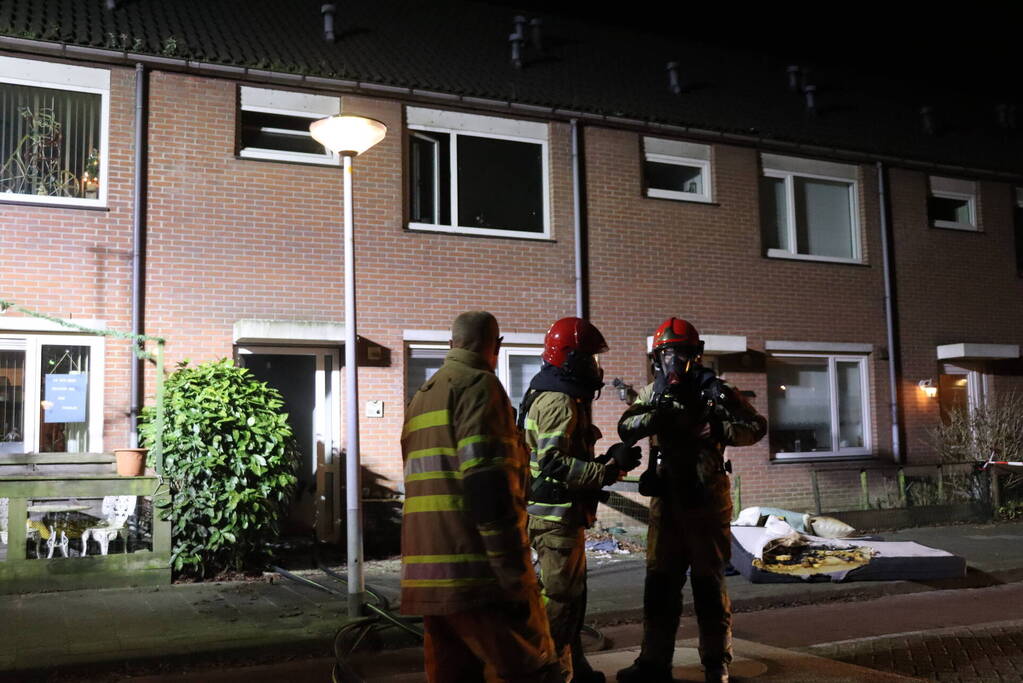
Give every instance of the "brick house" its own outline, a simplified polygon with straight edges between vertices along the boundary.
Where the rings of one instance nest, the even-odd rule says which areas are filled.
[[[527,28],[503,8],[456,2],[435,6],[385,2],[321,13],[320,3],[301,2],[283,17],[268,2],[178,3],[165,8],[136,3],[11,0],[0,7],[0,165],[11,159],[23,134],[47,123],[18,113],[48,111],[64,128],[48,181],[5,170],[0,177],[0,297],[46,312],[119,329],[131,329],[133,290],[141,294],[140,330],[168,337],[168,362],[233,357],[284,391],[303,448],[305,492],[295,511],[327,540],[340,532],[343,301],[339,161],[307,137],[308,122],[341,110],[373,117],[389,126],[386,140],[355,162],[355,199],[359,332],[366,341],[360,378],[361,457],[370,498],[401,494],[399,439],[405,399],[441,360],[451,319],[460,311],[484,307],[499,318],[505,340],[498,373],[516,402],[537,366],[543,334],[553,320],[582,310],[606,335],[612,350],[601,359],[607,375],[639,387],[648,380],[647,338],[666,316],[684,315],[707,337],[707,360],[747,391],[772,425],[769,439],[730,453],[743,502],[802,508],[815,505],[811,475],[833,511],[857,505],[859,468],[934,462],[927,435],[944,409],[1021,388],[1023,152],[1011,107],[970,113],[962,124],[943,131],[919,105],[898,104],[884,83],[865,84],[838,70],[816,72],[814,78],[845,85],[820,98],[786,64],[705,50],[680,76],[673,45],[663,39],[614,31],[619,50],[609,54],[610,29],[550,18]],[[102,451],[130,443],[133,359],[125,343],[63,332],[45,322],[7,314],[0,321],[0,453]],[[88,410],[82,422],[54,425],[35,413],[47,367],[58,373],[89,371]],[[610,385],[596,404],[598,423],[609,445],[623,405]],[[142,234],[140,279],[133,278],[134,230]],[[687,89],[688,72],[716,85]],[[939,389],[936,398],[924,395],[921,380]],[[455,29],[477,40],[451,41]]]

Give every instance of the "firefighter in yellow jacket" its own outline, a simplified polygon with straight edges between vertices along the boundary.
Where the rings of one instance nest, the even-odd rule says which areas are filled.
[[[402,536],[401,612],[424,615],[426,673],[430,683],[476,681],[547,683],[566,679],[553,647],[527,542],[524,492],[527,458],[517,432],[509,399],[494,372],[501,340],[496,319],[486,311],[459,314],[452,326],[451,348],[442,367],[422,385],[408,405],[401,442],[404,465],[405,496]]]
[[[652,354],[655,368],[655,381],[643,389],[619,421],[619,436],[629,444],[648,436],[661,453],[659,466],[654,458],[640,480],[640,492],[651,496],[644,603],[644,631],[641,652],[635,664],[617,673],[619,683],[670,683],[671,663],[682,606],[682,590],[689,570],[699,631],[700,654],[707,681],[726,682],[731,658],[731,609],[723,573],[730,556],[731,493],[723,454],[726,446],[746,446],[758,442],[766,432],[766,422],[736,389],[700,364],[704,345],[696,329],[687,321],[671,317],[655,331]]]
[[[586,605],[586,565],[584,530],[593,525],[600,490],[640,463],[640,449],[617,444],[601,459],[594,458],[594,445],[601,435],[592,422],[591,403],[604,381],[595,355],[607,350],[606,342],[596,327],[584,320],[575,317],[557,320],[546,334],[542,368],[534,377],[520,407],[520,426],[524,427],[530,455],[531,482],[528,497],[530,541],[538,555],[542,588],[554,643],[564,664],[572,663],[573,683],[603,683],[604,675],[592,669],[583,655],[580,639]]]

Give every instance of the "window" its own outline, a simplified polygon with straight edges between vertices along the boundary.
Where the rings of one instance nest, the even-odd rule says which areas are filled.
[[[339,158],[311,137],[309,126],[313,121],[337,114],[340,109],[340,98],[242,86],[240,90],[241,103],[240,120],[240,144],[239,157],[314,164],[338,165]]]
[[[540,370],[542,346],[503,346],[499,354],[497,367],[495,372],[507,391],[512,407],[517,410],[525,394],[534,375]],[[409,344],[406,368],[406,404],[414,396],[419,387],[431,377],[440,368],[449,349],[447,344],[414,344]]]
[[[7,335],[0,332],[0,455],[7,453],[42,452],[76,453],[102,451],[103,407],[102,398],[103,374],[102,370],[103,340],[95,337],[56,335]]]
[[[1017,273],[1023,277],[1023,188],[1016,188],[1015,193],[1015,204],[1014,219],[1015,241]]]
[[[770,443],[772,452],[780,459],[806,457],[865,455],[870,454],[870,436],[866,358],[854,356],[777,354],[769,357],[767,367],[770,422]]]
[[[764,244],[768,257],[776,257],[857,263],[861,261],[857,197],[856,166],[767,154],[762,154],[763,176],[761,180],[760,197]]]
[[[109,71],[105,70],[0,56],[0,200],[74,206],[103,206],[106,200],[109,88]]]
[[[711,148],[706,145],[646,137],[643,139],[644,149],[644,177],[646,184],[646,196],[656,198],[710,202],[712,197],[711,191],[710,158]]]
[[[928,199],[928,212],[930,220],[934,227],[974,231],[978,230],[975,205],[976,184],[972,181],[930,176],[930,195]]]
[[[512,236],[539,239],[550,236],[547,143],[547,124],[409,107],[407,113],[409,164],[409,229],[497,236]]]

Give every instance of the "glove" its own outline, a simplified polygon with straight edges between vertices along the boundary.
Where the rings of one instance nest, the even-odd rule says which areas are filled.
[[[642,453],[640,447],[636,446],[626,446],[626,444],[620,442],[612,445],[608,450],[606,454],[617,466],[622,471],[627,472],[633,469],[639,465]]]

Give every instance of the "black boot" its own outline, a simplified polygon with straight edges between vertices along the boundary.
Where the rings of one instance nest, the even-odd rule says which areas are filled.
[[[705,668],[705,683],[729,683],[729,674],[728,665],[723,664],[718,667],[709,668]]]
[[[617,672],[617,679],[618,683],[673,683],[674,680],[672,676],[670,667],[664,669],[652,666],[641,661],[637,660],[634,664]]]

